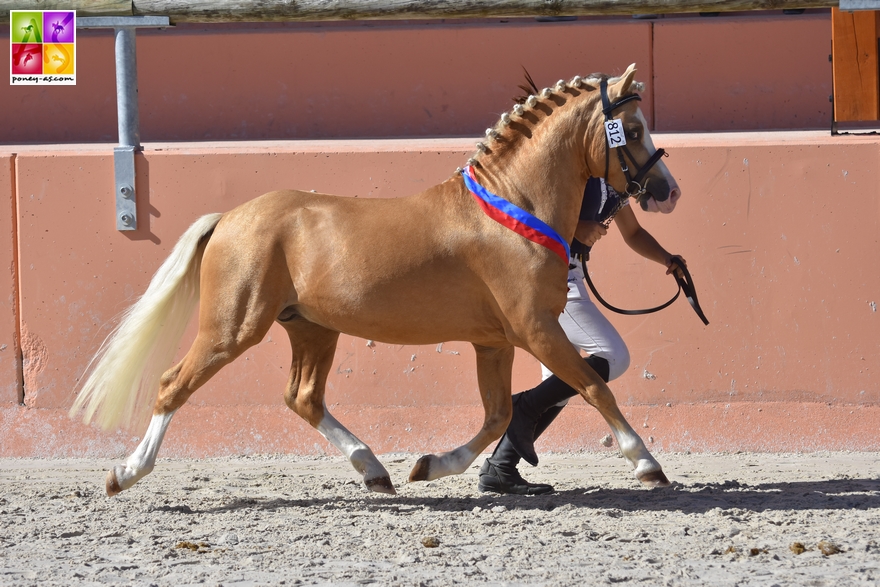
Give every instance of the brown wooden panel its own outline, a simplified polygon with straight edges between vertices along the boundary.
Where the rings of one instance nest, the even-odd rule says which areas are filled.
[[[834,115],[836,121],[859,121],[880,119],[880,77],[878,77],[878,34],[880,19],[880,11],[841,12],[838,8],[832,8],[832,50],[834,93]]]

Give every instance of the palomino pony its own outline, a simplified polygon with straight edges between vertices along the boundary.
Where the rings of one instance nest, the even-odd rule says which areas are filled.
[[[670,211],[681,192],[652,143],[644,117],[637,107],[633,64],[618,79],[600,75],[558,82],[503,115],[466,167],[442,183],[408,198],[363,200],[297,191],[273,191],[225,213],[202,216],[185,232],[148,287],[100,349],[71,411],[110,428],[153,409],[148,428],[134,454],[108,472],[105,484],[109,496],[129,488],[153,469],[160,444],[175,412],[220,369],[262,340],[275,321],[289,333],[293,359],[284,402],[348,457],[371,491],[396,493],[388,473],[369,448],[331,415],[324,404],[325,385],[340,333],[393,344],[422,345],[454,340],[470,341],[476,350],[478,383],[485,412],[482,428],[470,442],[449,452],[419,458],[409,481],[428,480],[462,472],[505,430],[511,416],[511,373],[515,346],[528,351],[581,394],[605,418],[641,483],[650,486],[669,484],[661,468],[619,410],[611,391],[568,341],[557,320],[566,303],[567,249],[575,230],[586,180],[606,170],[607,180],[617,191],[635,196],[644,209]],[[604,122],[613,115],[622,126],[632,166],[644,162],[634,180],[623,157],[612,158]],[[181,363],[166,371],[196,304],[200,304],[197,336]]]

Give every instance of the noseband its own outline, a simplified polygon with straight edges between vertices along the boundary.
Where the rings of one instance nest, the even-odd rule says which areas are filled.
[[[627,185],[625,189],[625,195],[639,200],[647,191],[647,179],[644,184],[640,183],[653,166],[659,161],[661,157],[668,156],[664,149],[657,149],[644,165],[640,168],[625,143],[615,147],[623,173],[627,181]],[[607,88],[608,83],[607,79],[601,79],[600,86],[605,122],[612,120],[613,111],[633,100],[641,101],[641,97],[637,94],[633,94],[620,98],[611,104],[608,97]],[[607,183],[609,172],[609,152],[611,148],[610,142],[606,133],[606,158],[605,179]],[[633,166],[638,167],[635,176],[632,176],[624,154],[632,162]]]

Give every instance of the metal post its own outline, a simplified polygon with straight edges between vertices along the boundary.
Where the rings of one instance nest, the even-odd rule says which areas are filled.
[[[115,52],[119,146],[114,149],[114,166],[116,217],[116,229],[122,231],[132,231],[137,229],[135,153],[141,149],[140,141],[135,28],[140,27],[156,27],[160,28],[170,26],[169,17],[87,17],[77,19],[77,28],[113,28],[115,37]]]
[[[115,190],[117,231],[137,230],[136,190],[135,183],[135,152],[140,149],[136,47],[135,28],[115,28],[115,52],[119,146],[114,149]]]
[[[116,71],[119,139],[121,146],[140,146],[140,140],[138,110],[138,90],[135,33],[135,28],[115,28],[115,55]]]

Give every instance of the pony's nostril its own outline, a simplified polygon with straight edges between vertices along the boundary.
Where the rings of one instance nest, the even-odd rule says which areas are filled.
[[[676,204],[681,195],[681,189],[676,185],[670,190],[669,200],[673,205]]]

